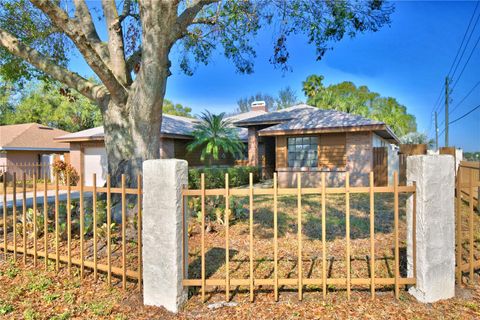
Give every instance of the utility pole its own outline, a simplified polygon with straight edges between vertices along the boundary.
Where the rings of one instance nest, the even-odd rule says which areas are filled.
[[[448,75],[445,79],[445,147],[448,147],[449,145],[449,82]]]
[[[438,139],[438,113],[439,112],[435,111],[435,139],[436,149],[437,151],[439,147],[438,142],[439,142]]]

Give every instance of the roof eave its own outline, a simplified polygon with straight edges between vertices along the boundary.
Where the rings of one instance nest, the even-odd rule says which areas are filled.
[[[324,128],[302,129],[276,130],[263,131],[263,133],[261,129],[259,132],[259,136],[277,136],[293,134],[307,134],[324,133],[347,132],[358,132],[365,131],[384,130],[388,127],[384,124],[379,124],[377,125],[354,126],[344,127],[330,127]]]
[[[232,124],[237,127],[242,127],[247,128],[253,126],[273,125],[277,125],[287,121],[292,120],[291,118],[289,119],[278,120],[272,121],[268,121],[250,122],[233,122]]]
[[[32,147],[0,147],[0,151],[54,151],[52,152],[59,151],[64,152],[69,151],[69,148],[52,148]]]

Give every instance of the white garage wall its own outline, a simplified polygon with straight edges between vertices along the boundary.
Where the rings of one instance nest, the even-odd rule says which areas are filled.
[[[87,186],[93,186],[93,174],[96,173],[96,182],[97,186],[102,186],[106,183],[106,179],[108,171],[108,165],[106,151],[105,147],[85,147],[83,153],[83,168],[85,184]]]

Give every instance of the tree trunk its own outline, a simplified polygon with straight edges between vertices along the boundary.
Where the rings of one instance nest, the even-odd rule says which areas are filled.
[[[117,105],[111,99],[103,109],[104,130],[108,161],[108,171],[111,176],[111,184],[119,187],[122,173],[126,175],[127,184],[130,188],[136,186],[137,175],[142,173],[142,164],[146,159],[160,159],[160,142],[163,101],[166,89],[167,79],[170,74],[170,63],[168,55],[174,42],[170,31],[176,22],[177,8],[174,2],[153,0],[140,2],[140,12],[142,20],[142,59],[139,71],[135,80],[128,91],[128,97],[125,105]]]

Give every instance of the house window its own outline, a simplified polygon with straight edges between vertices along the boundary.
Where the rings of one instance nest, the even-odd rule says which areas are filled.
[[[288,167],[318,167],[318,137],[294,137],[292,138],[288,138]]]

